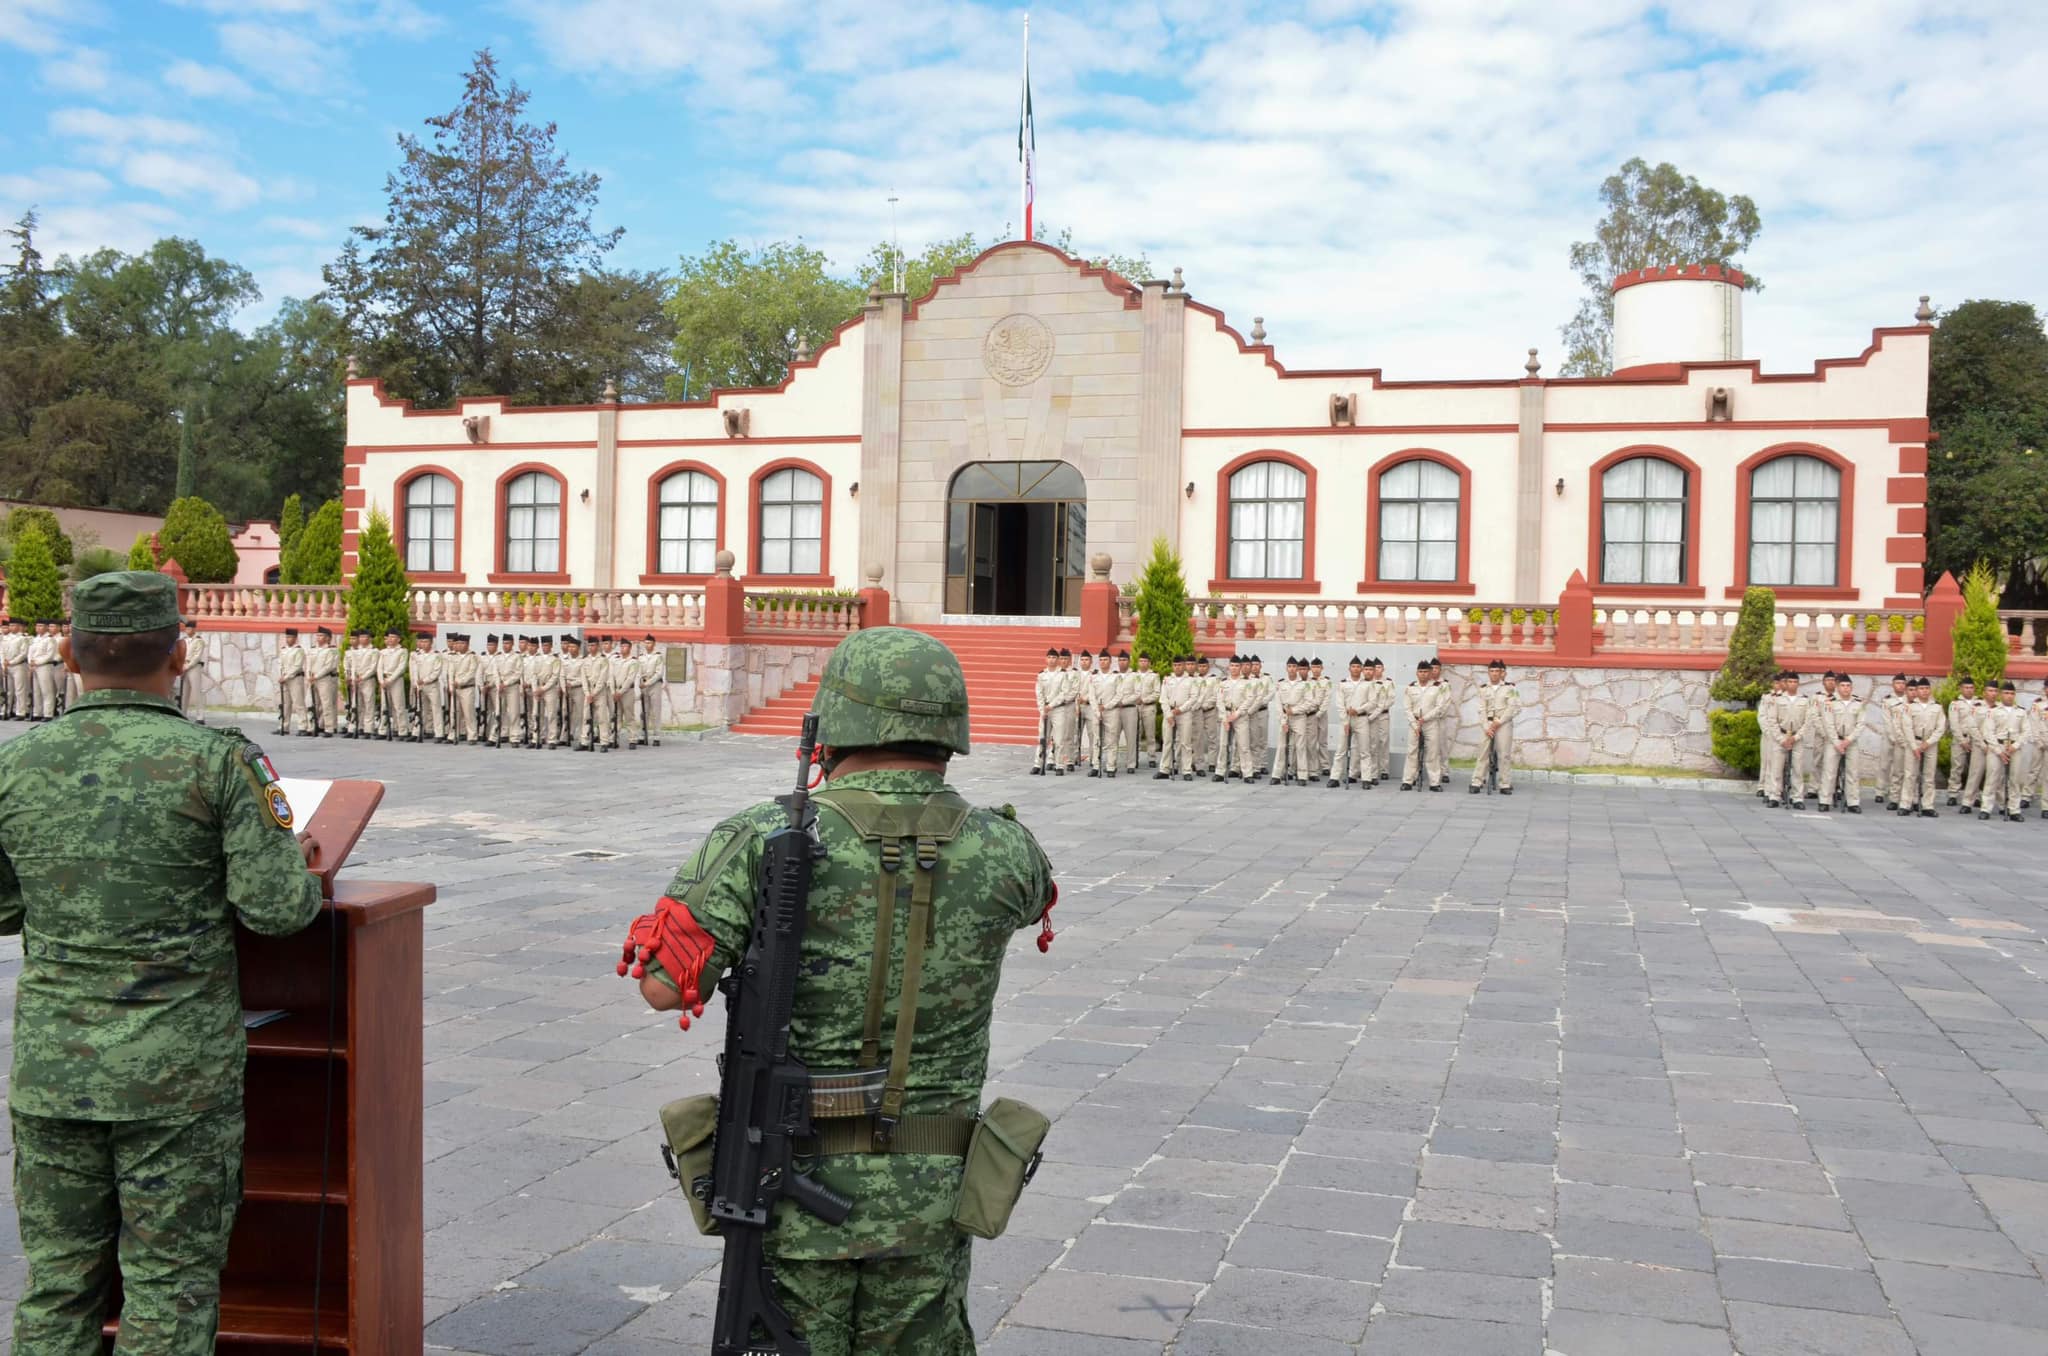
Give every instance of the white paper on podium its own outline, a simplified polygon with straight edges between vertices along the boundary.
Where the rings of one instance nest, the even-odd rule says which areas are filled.
[[[279,778],[276,784],[285,794],[291,806],[295,828],[302,831],[312,820],[333,783],[329,780],[290,778]]]

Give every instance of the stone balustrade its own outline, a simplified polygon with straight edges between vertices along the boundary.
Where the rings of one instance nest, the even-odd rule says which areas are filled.
[[[841,636],[861,629],[864,599],[860,596],[796,591],[750,590],[745,594],[746,608],[745,634],[754,636],[787,634]]]

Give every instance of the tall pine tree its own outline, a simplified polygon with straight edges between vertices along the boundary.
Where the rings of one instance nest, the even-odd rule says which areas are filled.
[[[305,516],[301,495],[294,493],[287,496],[283,503],[278,520],[279,550],[279,582],[288,582],[288,562],[305,527]]]
[[[1188,594],[1179,559],[1163,537],[1154,540],[1151,556],[1140,578],[1135,601],[1137,632],[1134,647],[1140,662],[1149,661],[1155,671],[1165,673],[1175,659],[1194,653],[1194,643]]]
[[[1987,563],[1980,561],[1967,572],[1962,582],[1964,606],[1952,627],[1954,677],[1973,680],[1980,687],[2003,678],[2008,658],[2007,630],[1998,613],[2000,597],[1993,572]]]
[[[62,580],[48,540],[38,528],[28,528],[16,538],[7,573],[9,611],[15,618],[31,621],[59,621],[64,615]]]
[[[343,518],[342,506],[340,500],[329,500],[309,518],[282,575],[282,582],[306,585],[331,585],[341,583],[341,542]]]
[[[410,583],[393,541],[389,520],[380,509],[373,509],[359,540],[357,569],[349,596],[348,629],[369,631],[375,644],[381,644],[385,631],[395,629],[403,634],[410,649],[411,625],[409,606]]]

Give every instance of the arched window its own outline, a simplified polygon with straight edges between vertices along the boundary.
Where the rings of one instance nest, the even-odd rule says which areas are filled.
[[[1308,495],[1307,476],[1301,469],[1281,461],[1258,461],[1236,470],[1229,478],[1229,577],[1233,579],[1299,579],[1305,576],[1305,542]]]
[[[1779,587],[1834,587],[1838,585],[1838,547],[1841,511],[1841,471],[1817,457],[1796,454],[1776,457],[1751,471],[1748,580],[1749,584]]]
[[[824,520],[823,483],[818,476],[799,467],[785,467],[769,474],[759,483],[759,555],[754,572],[766,575],[815,575],[823,572],[823,542]]]
[[[504,563],[507,573],[555,574],[562,571],[562,486],[554,477],[538,471],[519,474],[506,488]]]
[[[701,471],[683,470],[663,478],[658,489],[657,572],[663,574],[707,575],[713,570],[718,541],[719,509],[719,484],[709,475]]]
[[[456,568],[457,508],[456,486],[448,476],[431,473],[416,476],[406,484],[403,529],[404,563],[409,574],[453,572]]]
[[[1382,473],[1378,483],[1379,524],[1378,579],[1392,582],[1457,581],[1459,564],[1460,477],[1456,471],[1438,462],[1417,458],[1401,462]]]
[[[1688,474],[1682,467],[1661,458],[1644,456],[1621,461],[1604,470],[1601,481],[1602,533],[1601,583],[1617,585],[1682,585],[1691,582],[1686,578]]]

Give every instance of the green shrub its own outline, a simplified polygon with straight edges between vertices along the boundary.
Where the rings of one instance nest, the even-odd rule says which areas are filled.
[[[16,537],[8,569],[9,610],[14,617],[28,621],[57,621],[63,618],[63,593],[61,577],[48,539],[39,527],[29,526]]]
[[[13,508],[6,516],[3,530],[8,537],[17,540],[26,532],[32,529],[41,532],[55,564],[61,567],[74,563],[74,545],[70,537],[65,534],[55,514],[49,509],[31,506]]]
[[[126,567],[131,570],[155,570],[159,563],[156,557],[152,542],[151,534],[146,532],[138,535],[127,556]]]
[[[367,630],[378,644],[387,630],[396,629],[403,634],[410,649],[412,629],[409,606],[410,585],[392,538],[389,522],[381,510],[373,510],[359,541],[358,564],[349,599],[348,625],[351,631]]]
[[[239,563],[227,524],[221,513],[203,498],[190,496],[174,501],[167,513],[159,541],[164,557],[179,563],[189,581],[196,583],[227,583],[234,579]]]
[[[1981,561],[1969,568],[1962,581],[1963,609],[1952,626],[1953,672],[1958,677],[1968,676],[1981,687],[2004,677],[2008,655],[2006,629],[1998,614],[1999,595],[1994,576],[1988,565]]]
[[[1891,614],[1886,619],[1885,625],[1887,631],[1895,635],[1903,633],[1906,628],[1905,618],[1899,614]]]
[[[1711,749],[1715,758],[1736,772],[1752,776],[1759,772],[1761,735],[1757,714],[1753,707],[1735,710],[1716,710],[1709,713]]]
[[[1743,703],[1752,707],[1768,688],[1778,667],[1774,655],[1775,623],[1775,593],[1767,587],[1752,587],[1746,590],[1735,629],[1729,640],[1728,657],[1713,681],[1709,693],[1717,701]],[[1751,771],[1756,768],[1752,737]],[[1716,752],[1719,757],[1718,734]]]
[[[120,571],[129,567],[127,559],[120,553],[105,547],[92,547],[78,554],[72,568],[73,582],[81,582],[96,575]]]
[[[301,496],[295,493],[288,496],[283,503],[278,520],[280,581],[284,580],[283,572],[285,564],[295,549],[305,527],[306,519]]]
[[[1883,618],[1878,614],[1867,614],[1862,619],[1865,632],[1870,635],[1874,635],[1882,628]]]
[[[1528,620],[1530,615],[1528,609],[1517,607],[1510,612],[1510,619],[1514,625],[1522,625]]]
[[[1155,539],[1150,559],[1140,577],[1135,606],[1137,620],[1134,650],[1140,663],[1149,662],[1156,671],[1166,672],[1173,659],[1193,653],[1194,645],[1187,589],[1180,561],[1163,537]]]
[[[1487,618],[1490,624],[1497,626],[1502,625],[1506,619],[1506,614],[1503,608],[1495,607],[1490,610]]]
[[[313,585],[328,585],[341,583],[341,544],[343,516],[340,500],[329,500],[308,519],[289,559],[281,562],[281,583]]]

